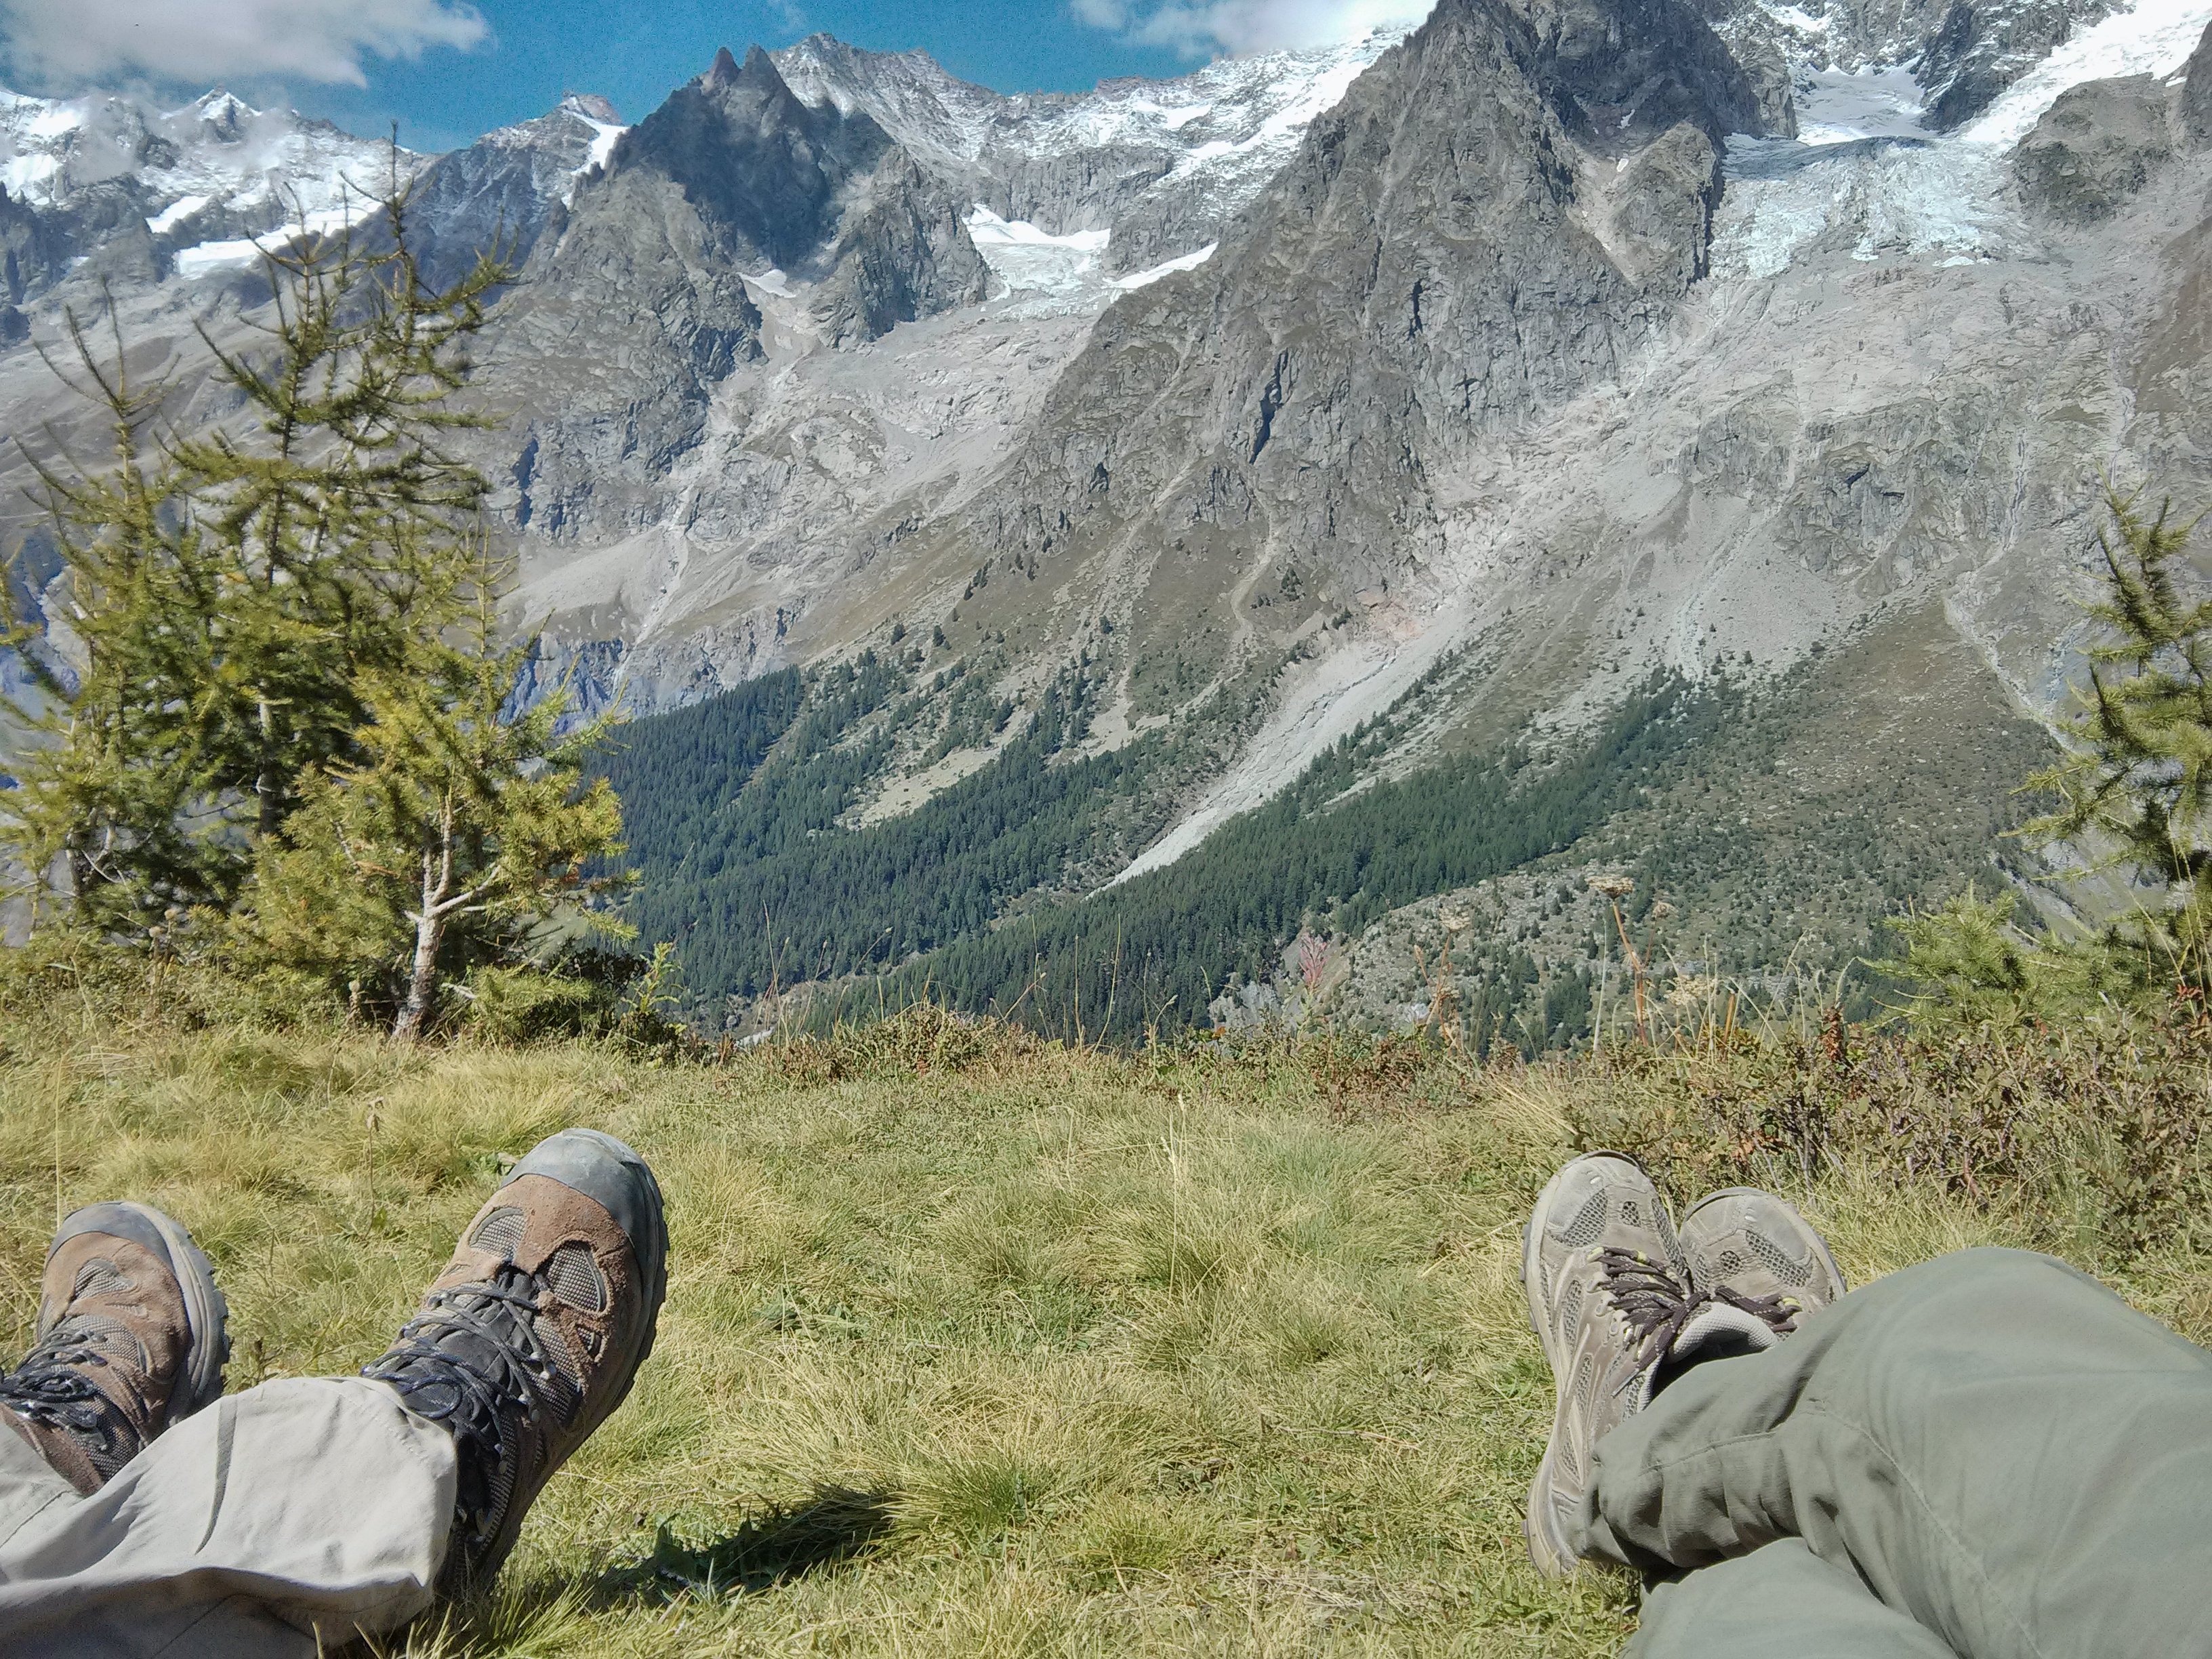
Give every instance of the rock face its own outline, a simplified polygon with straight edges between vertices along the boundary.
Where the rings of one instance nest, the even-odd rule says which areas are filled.
[[[2185,134],[2191,143],[2200,145],[2212,143],[2212,24],[2209,24],[2187,67],[2179,117]]]
[[[421,233],[417,240],[428,280],[442,287],[464,276],[479,252],[497,250],[518,267],[527,261],[548,227],[558,221],[584,175],[603,168],[615,143],[625,130],[611,104],[593,95],[571,95],[546,117],[490,133],[471,147],[440,158],[423,173],[410,204]]]
[[[726,54],[632,129],[583,100],[428,166],[417,222],[443,274],[505,235],[526,268],[495,309],[478,387],[509,424],[483,441],[520,622],[548,629],[543,680],[649,713],[783,667],[900,644],[1018,707],[1076,662],[1102,686],[1095,746],[1171,726],[1218,749],[1202,792],[1146,805],[1162,862],[1406,695],[1427,710],[1393,765],[1448,747],[1578,729],[1651,672],[1770,673],[1868,641],[1909,613],[1966,706],[2053,709],[2063,698],[2100,470],[2193,497],[2212,492],[2212,54],[2079,0],[2064,10],[1755,0],[1443,0],[1421,30],[1069,97],[1010,98],[958,82],[923,56],[867,54],[817,38],[780,53]],[[243,184],[191,207],[179,181],[295,127],[212,103],[188,131],[107,177],[70,160],[0,199],[0,407],[27,433],[60,407],[34,354],[11,344],[107,273],[132,330],[186,363],[196,316],[240,328],[258,299],[231,255],[277,224]],[[985,762],[969,748],[886,781],[871,811],[902,811]],[[2069,91],[2027,69],[2062,29],[2108,79]],[[48,151],[17,149],[8,177],[29,179]],[[0,455],[0,495],[24,473]]]
[[[1717,152],[1705,131],[1753,108],[1741,77],[1717,76],[1705,94],[1691,76],[1649,70],[1666,39],[1711,40],[1695,16],[1660,7],[1553,13],[1537,26],[1488,0],[1443,0],[1427,27],[1378,63],[1309,134],[1301,151],[1206,265],[1120,302],[1048,402],[1036,433],[957,535],[1048,574],[1075,562],[1106,561],[1112,590],[1137,605],[1133,652],[1158,660],[1218,659],[1223,643],[1293,633],[1309,619],[1305,605],[1212,620],[1217,638],[1192,637],[1184,605],[1148,602],[1188,586],[1194,566],[1217,594],[1271,579],[1335,593],[1433,597],[1442,536],[1431,478],[1482,441],[1516,429],[1620,371],[1665,325],[1704,254],[1705,216],[1717,191]],[[1661,112],[1638,127],[1639,92]]]
[[[1929,94],[1929,124],[1940,130],[1951,130],[1982,113],[2002,92],[2086,24],[2094,22],[2117,9],[2107,0],[1952,0],[1918,59],[1917,72]]]
[[[2063,93],[2020,145],[2013,158],[2022,196],[2033,210],[2064,224],[2087,226],[2106,220],[2142,189],[2156,169],[2172,157],[2176,148],[2171,100],[2165,86],[2149,74],[2084,83]]]

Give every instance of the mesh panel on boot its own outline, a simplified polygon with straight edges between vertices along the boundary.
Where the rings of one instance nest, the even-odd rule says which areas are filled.
[[[1576,1216],[1564,1229],[1557,1231],[1554,1235],[1561,1243],[1570,1249],[1583,1249],[1596,1240],[1605,1226],[1608,1196],[1602,1191],[1593,1193]]]
[[[483,1219],[471,1237],[470,1242],[474,1247],[512,1259],[514,1250],[519,1247],[526,1225],[526,1218],[523,1211],[514,1206],[494,1210]]]
[[[1757,1232],[1747,1230],[1744,1235],[1747,1244],[1765,1268],[1784,1283],[1800,1289],[1808,1285],[1812,1276],[1812,1262],[1792,1260],[1781,1247]]]
[[[608,1302],[608,1286],[590,1248],[574,1241],[557,1248],[543,1270],[545,1280],[557,1297],[570,1307],[590,1312],[604,1312]]]
[[[72,1287],[70,1300],[74,1301],[89,1296],[106,1295],[135,1288],[133,1282],[106,1258],[94,1258],[88,1261],[79,1271]]]

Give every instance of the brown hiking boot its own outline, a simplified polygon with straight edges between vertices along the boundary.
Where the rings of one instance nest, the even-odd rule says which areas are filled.
[[[1692,1206],[1683,1219],[1680,1242],[1693,1287],[1703,1299],[1724,1304],[1756,1316],[1771,1328],[1777,1339],[1794,1333],[1801,1316],[1835,1301],[1847,1291],[1844,1276],[1822,1237],[1790,1204],[1770,1193],[1750,1188],[1729,1188],[1709,1194]]]
[[[64,1221],[50,1248],[42,1281],[36,1344],[20,1365],[0,1380],[0,1402],[10,1425],[82,1494],[94,1493],[167,1428],[221,1396],[228,1352],[227,1308],[207,1260],[179,1223],[149,1206],[104,1202],[76,1211]]]
[[[489,1584],[514,1544],[524,1515],[548,1479],[624,1398],[652,1346],[665,1283],[667,1241],[661,1195],[647,1165],[627,1146],[598,1131],[574,1128],[544,1141],[520,1163],[465,1231],[455,1255],[392,1349],[362,1373],[393,1386],[410,1411],[452,1431],[459,1454],[455,1522],[439,1588],[448,1595]]]

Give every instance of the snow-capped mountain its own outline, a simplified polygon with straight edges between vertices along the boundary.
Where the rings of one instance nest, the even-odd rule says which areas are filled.
[[[2073,661],[2081,548],[2102,474],[2211,493],[2212,0],[1443,0],[1420,30],[1067,96],[1008,97],[959,82],[925,56],[866,54],[819,36],[781,52],[725,53],[633,125],[583,98],[413,170],[416,235],[443,276],[498,238],[523,277],[493,308],[477,392],[507,422],[482,448],[525,619],[548,626],[547,674],[646,712],[896,639],[1018,707],[1073,662],[1103,679],[1094,747],[1170,729],[1212,745],[1202,785],[1130,817],[1166,830],[1133,867],[1169,860],[1417,687],[1435,711],[1403,757],[1521,725],[1576,731],[1652,671],[1781,672],[1823,653],[1896,674],[1904,639],[1936,698],[1986,720],[2056,708]],[[392,162],[386,148],[214,98],[163,116],[114,99],[9,105],[1,222],[15,340],[108,280],[131,328],[188,361],[194,320],[249,321],[252,240],[313,220]],[[867,812],[902,811],[983,767],[998,739],[900,736]],[[0,346],[0,419],[28,431],[63,407],[33,352]]]
[[[1099,253],[1105,274],[1127,276],[1190,254],[1216,240],[1220,226],[1249,204],[1290,158],[1312,120],[1335,106],[1362,72],[1407,33],[1389,28],[1337,46],[1218,62],[1178,81],[1109,82],[1090,94],[1005,96],[957,81],[925,53],[867,53],[819,34],[772,56],[785,81],[802,100],[867,115],[927,168],[961,181],[990,216],[1052,239],[1067,254]],[[1019,229],[995,245],[1009,248],[1046,246]]]
[[[219,88],[180,108],[163,111],[137,99],[111,94],[45,100],[0,90],[0,184],[5,186],[9,300],[14,304],[51,286],[96,252],[103,272],[158,279],[173,269],[187,276],[258,261],[255,239],[283,230],[327,229],[418,169],[425,159],[386,143],[362,140],[291,111],[258,111]]]

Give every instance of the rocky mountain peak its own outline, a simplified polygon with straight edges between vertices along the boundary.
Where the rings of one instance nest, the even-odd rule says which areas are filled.
[[[841,191],[854,179],[872,170],[892,141],[867,115],[811,106],[794,95],[766,52],[756,46],[740,66],[725,47],[706,75],[680,88],[628,134],[615,159],[617,169],[645,169],[676,184],[708,233],[734,258],[778,269],[797,269],[831,239],[837,225]]]
[[[580,117],[588,121],[606,125],[621,125],[621,118],[615,106],[605,97],[592,94],[569,94],[564,97],[558,108],[560,112]]]
[[[238,143],[243,138],[245,125],[260,113],[220,87],[204,95],[191,106],[198,118],[200,126],[220,143]]]

